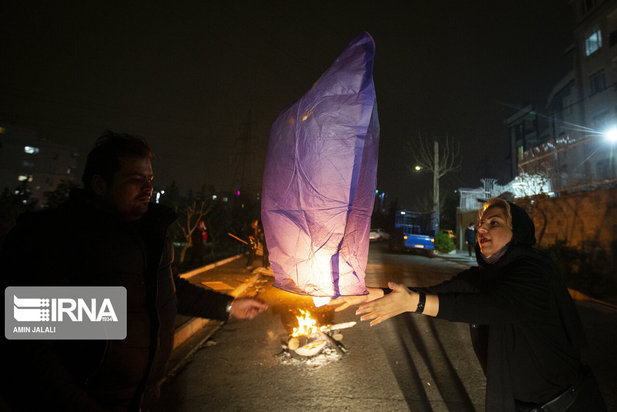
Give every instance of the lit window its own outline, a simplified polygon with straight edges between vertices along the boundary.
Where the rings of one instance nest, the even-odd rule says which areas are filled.
[[[39,153],[39,149],[38,147],[26,146],[24,148],[24,152],[28,154],[35,154]]]
[[[23,182],[23,181],[27,181],[28,180],[28,176],[26,175],[21,175],[19,176],[18,177],[18,181]]]
[[[70,174],[71,173],[71,169],[70,168],[66,170],[68,171],[65,173]]]
[[[212,195],[212,200],[216,200],[217,199],[217,195]]]
[[[602,45],[601,31],[598,29],[588,36],[585,41],[586,55],[588,56],[600,49]]]
[[[522,146],[518,146],[518,160],[521,161],[523,160],[524,154],[524,147]]]

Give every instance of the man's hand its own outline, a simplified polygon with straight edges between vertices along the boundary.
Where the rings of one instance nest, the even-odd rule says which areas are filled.
[[[338,312],[344,310],[354,305],[358,305],[363,303],[372,301],[381,297],[384,296],[383,290],[379,288],[367,288],[369,295],[351,296],[343,297],[332,300],[327,304],[331,306],[337,305],[341,305],[335,308],[335,312]]]
[[[252,319],[258,314],[268,308],[267,304],[260,300],[255,298],[235,298],[232,304],[230,312],[230,316],[239,319]]]
[[[392,293],[373,301],[362,304],[356,312],[356,315],[365,314],[360,320],[362,321],[371,320],[370,325],[373,326],[399,314],[410,311],[415,311],[418,304],[418,294],[408,291],[404,286],[391,282],[387,285],[392,289]]]

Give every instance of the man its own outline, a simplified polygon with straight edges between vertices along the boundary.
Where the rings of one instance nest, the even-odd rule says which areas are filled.
[[[477,235],[474,222],[470,222],[468,226],[465,231],[465,240],[468,247],[468,252],[470,258],[472,255],[472,250],[473,250],[475,254],[475,246],[477,242]]]
[[[157,384],[162,376],[173,345],[174,325],[176,313],[225,320],[229,318],[251,319],[267,307],[262,301],[248,298],[238,299],[201,288],[179,277],[172,270],[173,250],[167,235],[168,226],[177,218],[171,209],[150,202],[153,189],[152,152],[142,140],[128,135],[108,133],[97,140],[95,147],[88,155],[83,176],[84,190],[73,190],[69,200],[58,208],[22,216],[7,238],[1,257],[7,270],[3,280],[4,286],[124,286],[127,291],[127,336],[125,340],[9,341],[4,338],[1,358],[3,367],[3,396],[15,410],[140,410],[157,397]]]

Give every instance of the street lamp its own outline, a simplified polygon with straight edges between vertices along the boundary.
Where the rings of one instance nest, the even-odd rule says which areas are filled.
[[[422,170],[422,166],[418,165],[417,164],[414,168],[415,171],[420,171]]]
[[[604,137],[611,143],[616,143],[617,141],[617,127],[614,127],[608,130],[604,133]]]

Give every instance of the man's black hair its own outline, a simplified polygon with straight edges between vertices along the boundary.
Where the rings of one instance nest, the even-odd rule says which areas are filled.
[[[91,190],[91,182],[94,175],[99,175],[109,184],[111,184],[115,173],[120,169],[122,160],[126,158],[145,158],[152,159],[153,153],[147,144],[143,139],[127,134],[108,131],[97,139],[95,143],[95,147],[88,154],[82,179],[85,190]]]

